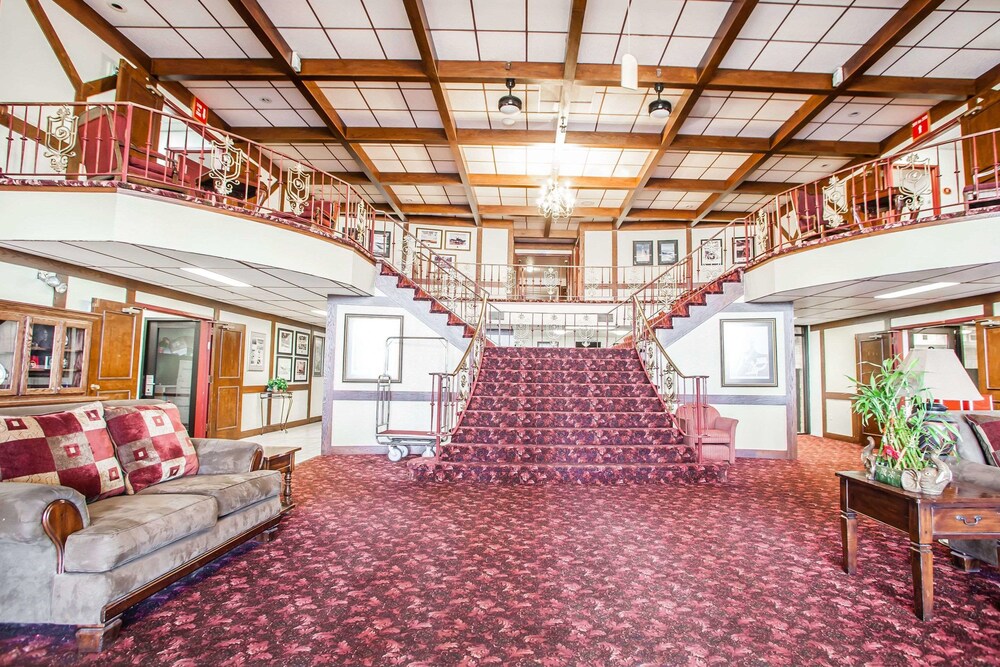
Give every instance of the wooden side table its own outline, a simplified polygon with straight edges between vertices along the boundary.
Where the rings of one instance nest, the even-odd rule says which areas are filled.
[[[295,506],[292,500],[292,476],[295,466],[295,453],[302,449],[298,447],[283,447],[263,446],[263,469],[280,471],[283,475],[283,483],[281,493],[282,513],[289,511]]]
[[[921,620],[931,620],[933,616],[933,563],[932,544],[938,538],[1000,538],[1000,492],[966,482],[955,481],[948,485],[941,496],[933,496],[908,492],[896,487],[867,479],[863,471],[836,472],[840,479],[842,546],[845,572],[852,575],[857,571],[857,514],[861,514],[908,533],[910,538],[910,555],[916,614]]]

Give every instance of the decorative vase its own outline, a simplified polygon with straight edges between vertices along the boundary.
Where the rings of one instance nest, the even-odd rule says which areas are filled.
[[[879,482],[901,488],[903,488],[902,479],[904,470],[896,469],[881,463],[875,463],[873,470],[874,474],[872,478]]]

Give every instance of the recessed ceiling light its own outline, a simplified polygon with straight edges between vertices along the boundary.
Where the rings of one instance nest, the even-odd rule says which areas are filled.
[[[127,13],[127,8],[119,2],[109,2],[108,5],[111,9],[120,13]]]
[[[848,113],[849,117],[856,117],[860,115],[860,112],[856,111]]]
[[[326,317],[327,313],[326,311],[317,309],[312,309],[311,312],[317,315],[321,316]]]
[[[513,116],[504,116],[501,121],[502,125],[509,127],[514,125],[518,120]]]
[[[937,282],[928,284],[918,285],[913,287],[882,294],[874,295],[874,298],[881,299],[898,298],[940,289],[960,284],[956,282]]]
[[[194,267],[181,267],[182,270],[225,285],[236,287],[250,287],[250,285],[211,271],[205,269]]]

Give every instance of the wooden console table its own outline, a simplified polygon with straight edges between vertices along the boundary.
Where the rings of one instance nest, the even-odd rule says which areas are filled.
[[[916,614],[921,620],[931,620],[933,616],[933,542],[940,538],[1000,538],[1000,493],[965,482],[951,482],[940,497],[907,492],[902,489],[866,479],[864,471],[836,472],[840,480],[841,523],[844,570],[853,576],[857,568],[857,517],[859,513],[894,528],[907,532],[910,537],[910,555]]]
[[[295,453],[302,449],[298,447],[280,447],[262,446],[264,456],[262,469],[278,471],[283,474],[283,482],[281,493],[282,513],[289,511],[295,506],[292,500],[292,474],[295,468]]]

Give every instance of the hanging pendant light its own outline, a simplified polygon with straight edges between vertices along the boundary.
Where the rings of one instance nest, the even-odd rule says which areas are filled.
[[[638,90],[638,63],[636,58],[631,53],[630,5],[632,0],[627,0],[626,15],[627,42],[626,51],[622,58],[621,73],[621,87],[633,90]]]
[[[506,86],[508,89],[508,94],[499,99],[498,108],[501,113],[507,115],[513,115],[519,113],[522,109],[522,100],[518,97],[513,95],[512,91],[515,85],[515,78],[506,78]]]
[[[657,99],[651,102],[648,106],[648,112],[650,116],[656,119],[665,119],[669,117],[672,111],[672,106],[670,102],[661,98],[661,94],[664,89],[663,82],[656,82],[653,87],[657,93]]]

